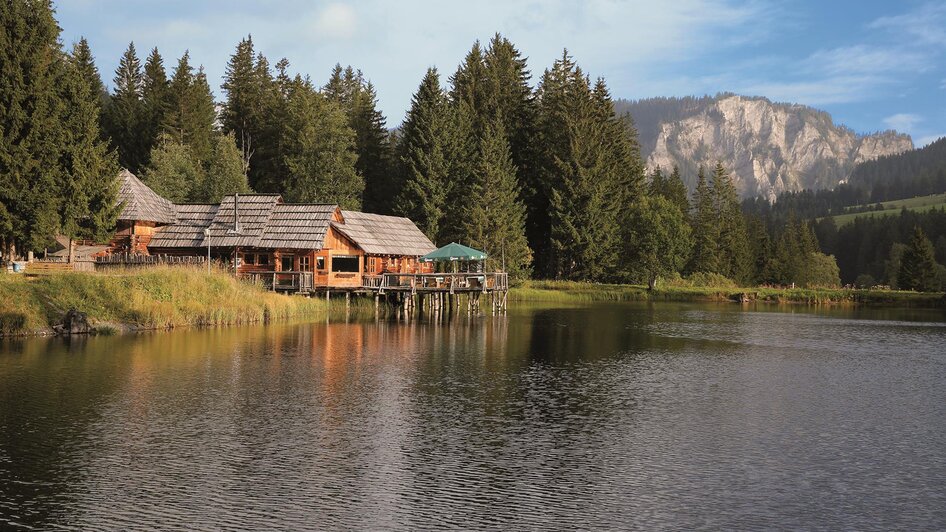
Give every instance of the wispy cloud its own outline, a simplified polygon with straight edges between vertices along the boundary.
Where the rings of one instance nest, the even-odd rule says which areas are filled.
[[[946,45],[946,4],[939,2],[929,2],[912,11],[899,15],[879,18],[869,24],[869,28],[887,30],[895,34],[902,34],[907,35],[921,44],[938,45]]]
[[[917,114],[907,113],[899,113],[886,117],[882,122],[890,128],[902,132],[912,132],[918,124],[922,122],[923,118]]]

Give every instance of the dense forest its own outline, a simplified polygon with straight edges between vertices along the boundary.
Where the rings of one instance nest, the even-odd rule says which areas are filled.
[[[337,65],[321,83],[304,73],[293,73],[288,59],[269,60],[248,35],[234,47],[218,99],[198,60],[186,53],[169,67],[156,47],[142,57],[134,43],[128,44],[107,90],[84,38],[65,51],[49,0],[13,0],[0,6],[5,43],[0,58],[5,81],[0,87],[0,235],[4,256],[47,246],[59,234],[94,240],[106,237],[115,220],[115,178],[120,167],[128,168],[161,194],[176,202],[213,202],[232,192],[274,192],[293,202],[336,203],[346,208],[410,217],[437,244],[458,241],[487,251],[493,268],[503,265],[516,276],[588,281],[649,283],[691,275],[732,279],[740,283],[835,287],[842,278],[832,253],[843,253],[825,228],[813,222],[805,200],[784,217],[781,207],[741,204],[728,170],[715,161],[692,161],[700,169],[696,190],[689,196],[678,169],[645,170],[633,119],[617,111],[605,79],[590,77],[566,51],[534,81],[528,63],[513,43],[498,33],[485,43],[475,42],[450,76],[433,67],[423,74],[403,122],[393,130],[378,108],[375,86],[355,67]],[[937,239],[936,227],[917,222]],[[866,271],[879,280],[875,263]]]

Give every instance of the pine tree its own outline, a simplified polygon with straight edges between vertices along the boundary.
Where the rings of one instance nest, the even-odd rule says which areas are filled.
[[[153,48],[149,55],[144,67],[142,90],[143,118],[141,126],[142,134],[148,149],[148,156],[157,143],[161,132],[161,126],[165,121],[171,105],[170,99],[169,84],[162,57],[157,48]]]
[[[515,168],[512,163],[507,140],[499,123],[485,125],[480,139],[471,187],[465,197],[460,216],[462,223],[462,241],[487,253],[487,268],[493,270],[503,269],[517,279],[527,278],[530,270],[531,254],[525,235],[525,207],[518,198],[518,189]]]
[[[510,41],[497,33],[491,40],[484,56],[484,62],[487,74],[487,94],[486,103],[489,115],[498,118],[507,134],[513,163],[517,169],[517,177],[521,188],[529,181],[528,175],[534,172],[535,158],[533,142],[536,131],[536,106],[532,88],[530,84],[531,76],[526,60]]]
[[[243,194],[251,192],[246,175],[245,175],[242,155],[236,144],[233,134],[225,135],[216,135],[213,155],[204,174],[199,190],[192,194],[194,201],[217,203],[225,196],[237,193]]]
[[[482,48],[477,40],[455,73],[450,79],[452,87],[450,94],[451,101],[457,104],[462,103],[466,105],[472,119],[474,132],[479,134],[492,117],[488,107],[489,89],[489,81]]]
[[[360,71],[356,71],[350,66],[344,69],[336,64],[329,81],[322,91],[326,96],[340,105],[347,117],[349,126],[355,133],[355,143],[357,155],[356,169],[365,179],[365,189],[362,208],[368,212],[391,213],[395,208],[394,201],[397,190],[397,180],[392,177],[391,164],[392,156],[384,117],[377,107],[377,96],[373,85],[365,79]]]
[[[63,132],[57,114],[56,75],[62,60],[58,42],[59,30],[53,17],[51,5],[48,1],[13,0],[0,3],[0,41],[0,69],[4,81],[0,85],[0,208],[0,233],[5,259],[20,250],[40,249],[52,239],[59,225],[57,192],[60,175],[57,162]]]
[[[142,126],[145,114],[142,99],[143,77],[141,66],[133,41],[124,53],[115,72],[113,94],[106,108],[103,122],[107,136],[111,139],[112,146],[117,150],[120,165],[136,173],[146,165],[149,142],[145,137]]]
[[[412,104],[402,128],[402,133],[398,146],[399,159],[402,167],[403,183],[398,202],[399,212],[413,220],[428,237],[437,242],[445,212],[449,188],[450,163],[445,145],[447,128],[448,104],[446,96],[440,86],[438,71],[434,68],[429,68],[412,100]]]
[[[738,197],[731,177],[721,163],[717,163],[713,174],[713,194],[716,208],[717,224],[719,232],[717,263],[719,268],[718,273],[738,282],[744,282],[748,280],[751,269],[749,245],[746,231],[745,220],[742,214]]]
[[[288,99],[288,116],[283,139],[285,164],[288,169],[285,197],[288,201],[301,202],[338,203],[342,208],[355,210],[360,209],[365,180],[356,172],[355,134],[348,125],[344,112],[338,105],[313,89],[308,81],[298,78],[293,83],[294,87]]]
[[[693,234],[694,240],[693,255],[688,270],[693,273],[716,273],[720,272],[719,249],[720,229],[717,223],[716,207],[713,192],[706,180],[703,166],[701,165],[698,172],[698,180],[693,199]]]
[[[99,125],[101,98],[100,87],[88,72],[87,51],[78,50],[79,55],[70,57],[66,61],[59,81],[61,120],[64,135],[59,160],[63,173],[59,189],[60,209],[60,232],[65,235],[103,241],[109,237],[119,212],[117,202],[119,168],[116,155],[108,150],[107,144],[102,140]]]
[[[182,145],[187,145],[198,166],[205,164],[210,160],[214,142],[216,115],[213,97],[202,68],[195,74],[189,62],[189,53],[185,52],[179,61],[169,85],[168,109],[161,129]]]
[[[937,275],[938,266],[936,262],[932,243],[919,226],[915,226],[912,235],[902,256],[897,278],[900,289],[928,292],[938,291],[942,288]]]
[[[79,41],[74,45],[71,56],[72,61],[82,77],[89,86],[100,111],[107,105],[109,98],[108,92],[103,83],[87,40],[82,36]]]
[[[275,151],[276,139],[277,134],[269,130],[266,115],[277,98],[273,91],[273,84],[267,61],[262,55],[256,56],[252,37],[248,36],[238,44],[228,63],[222,88],[227,96],[221,116],[222,128],[224,132],[233,134],[240,150],[244,166],[252,183],[263,182],[263,171]]]
[[[176,203],[183,203],[204,199],[200,190],[201,185],[204,181],[204,176],[188,146],[179,142],[177,138],[164,134],[159,139],[157,144],[150,154],[150,163],[143,173],[143,181],[159,195]]]
[[[675,165],[670,176],[665,179],[665,186],[662,195],[681,210],[686,216],[689,212],[689,204],[687,188],[683,180],[678,166]]]

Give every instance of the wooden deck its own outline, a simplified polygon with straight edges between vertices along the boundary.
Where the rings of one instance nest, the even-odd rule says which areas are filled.
[[[316,282],[319,277],[312,272],[285,271],[281,272],[257,272],[241,274],[242,278],[274,291],[307,295],[324,294],[327,299],[334,293],[345,293],[347,301],[352,294],[374,295],[376,305],[382,298],[408,313],[418,309],[428,309],[434,313],[461,307],[460,296],[464,296],[463,300],[469,311],[479,311],[481,299],[486,299],[494,312],[506,309],[509,285],[508,274],[503,272],[485,273],[447,273],[425,274],[387,273],[381,275],[363,276],[359,286],[330,286]]]
[[[426,274],[388,273],[380,275],[366,275],[362,277],[362,284],[355,286],[332,286],[318,283],[313,272],[282,271],[284,272],[254,272],[242,274],[241,277],[251,282],[259,284],[270,290],[302,293],[332,291],[344,292],[395,293],[466,293],[505,292],[509,287],[507,273],[448,273]]]

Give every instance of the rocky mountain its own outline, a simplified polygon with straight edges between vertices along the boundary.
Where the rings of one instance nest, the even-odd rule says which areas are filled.
[[[737,188],[744,197],[758,195],[774,200],[779,193],[792,190],[832,188],[847,179],[856,164],[882,156],[900,153],[914,148],[910,136],[891,131],[862,135],[835,123],[828,113],[798,104],[774,103],[764,98],[722,94],[698,98],[658,98],[633,101],[617,101],[618,113],[629,112],[639,131],[642,153],[650,170],[659,165],[663,170],[679,166],[691,190],[695,185],[698,164],[713,166],[718,159],[733,175]]]

